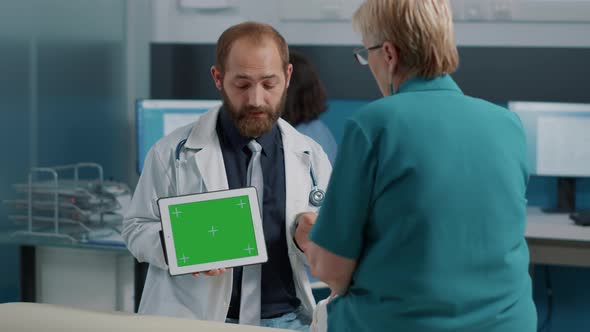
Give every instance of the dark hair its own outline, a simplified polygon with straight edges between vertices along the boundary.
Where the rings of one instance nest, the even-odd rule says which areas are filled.
[[[302,54],[294,51],[290,51],[289,61],[293,66],[293,70],[287,92],[285,106],[282,118],[294,126],[317,119],[319,115],[327,110],[327,98],[325,90],[314,68],[307,58]]]
[[[278,31],[271,26],[263,23],[248,21],[232,26],[223,32],[217,41],[216,50],[216,67],[224,74],[226,67],[226,61],[234,42],[240,39],[246,39],[256,44],[260,44],[269,39],[275,43],[280,54],[284,69],[286,72],[288,66],[289,52],[286,41]]]

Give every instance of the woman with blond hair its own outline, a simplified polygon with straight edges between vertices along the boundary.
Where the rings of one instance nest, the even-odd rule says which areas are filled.
[[[524,235],[526,211],[527,159],[525,136],[520,121],[514,113],[485,101],[464,95],[450,75],[458,67],[458,55],[453,36],[452,19],[448,0],[366,0],[354,14],[354,25],[361,33],[364,46],[354,52],[359,63],[369,67],[384,97],[366,106],[348,121],[318,221],[313,214],[303,214],[298,221],[311,227],[311,244],[304,248],[314,275],[326,282],[337,296],[328,305],[328,331],[535,331],[537,322],[528,272],[529,254]]]

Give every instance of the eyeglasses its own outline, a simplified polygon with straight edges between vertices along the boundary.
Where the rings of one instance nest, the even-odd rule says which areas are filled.
[[[368,54],[370,50],[378,49],[382,47],[383,43],[367,48],[363,47],[356,48],[353,50],[353,54],[355,58],[360,65],[367,65],[368,63]]]

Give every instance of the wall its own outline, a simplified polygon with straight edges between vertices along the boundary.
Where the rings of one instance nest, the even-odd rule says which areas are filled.
[[[285,37],[290,44],[319,45],[357,45],[361,42],[347,18],[360,0],[343,0],[339,1],[319,0],[302,0],[295,2],[291,0],[227,0],[236,7],[225,10],[200,10],[181,8],[178,1],[165,0],[152,2],[153,27],[152,34],[152,42],[203,43],[214,43],[223,30],[230,25],[246,20],[254,20],[268,23],[276,27]],[[580,20],[544,23],[532,20],[522,21],[495,21],[489,20],[481,21],[473,20],[456,22],[455,28],[458,45],[469,46],[527,46],[550,47],[590,47],[590,15],[585,15],[589,18],[585,22]],[[289,14],[290,6],[301,7],[313,4],[313,9],[307,11],[309,16],[314,16],[314,11],[321,7],[320,3],[343,3],[342,17],[326,14],[324,18],[317,18],[305,20],[291,18],[298,15]],[[568,1],[571,2],[585,2],[581,9],[588,12],[590,0]],[[556,10],[571,7],[564,4],[564,8],[559,7],[559,1],[541,0],[545,2],[557,3]],[[474,3],[485,2],[490,0],[459,0]],[[298,5],[284,5],[293,3]]]

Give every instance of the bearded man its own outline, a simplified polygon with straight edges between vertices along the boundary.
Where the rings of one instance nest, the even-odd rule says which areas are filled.
[[[292,70],[289,60],[288,46],[283,37],[269,25],[253,22],[246,22],[231,27],[222,33],[217,43],[216,63],[211,69],[212,78],[222,97],[223,105],[204,114],[194,123],[179,129],[157,142],[149,152],[129,210],[125,217],[122,235],[131,253],[141,262],[146,262],[150,265],[139,309],[140,313],[265,326],[307,331],[315,304],[305,267],[307,261],[303,252],[308,248],[312,223],[303,218],[300,224],[297,219],[300,214],[319,209],[309,195],[313,187],[326,188],[331,172],[330,162],[321,147],[310,138],[299,133],[285,121],[280,119]],[[263,229],[269,260],[262,265],[227,269],[217,269],[198,274],[170,277],[159,238],[160,225],[157,198],[203,192],[242,188],[250,185],[254,167],[261,168],[260,186],[257,190],[262,209]]]

